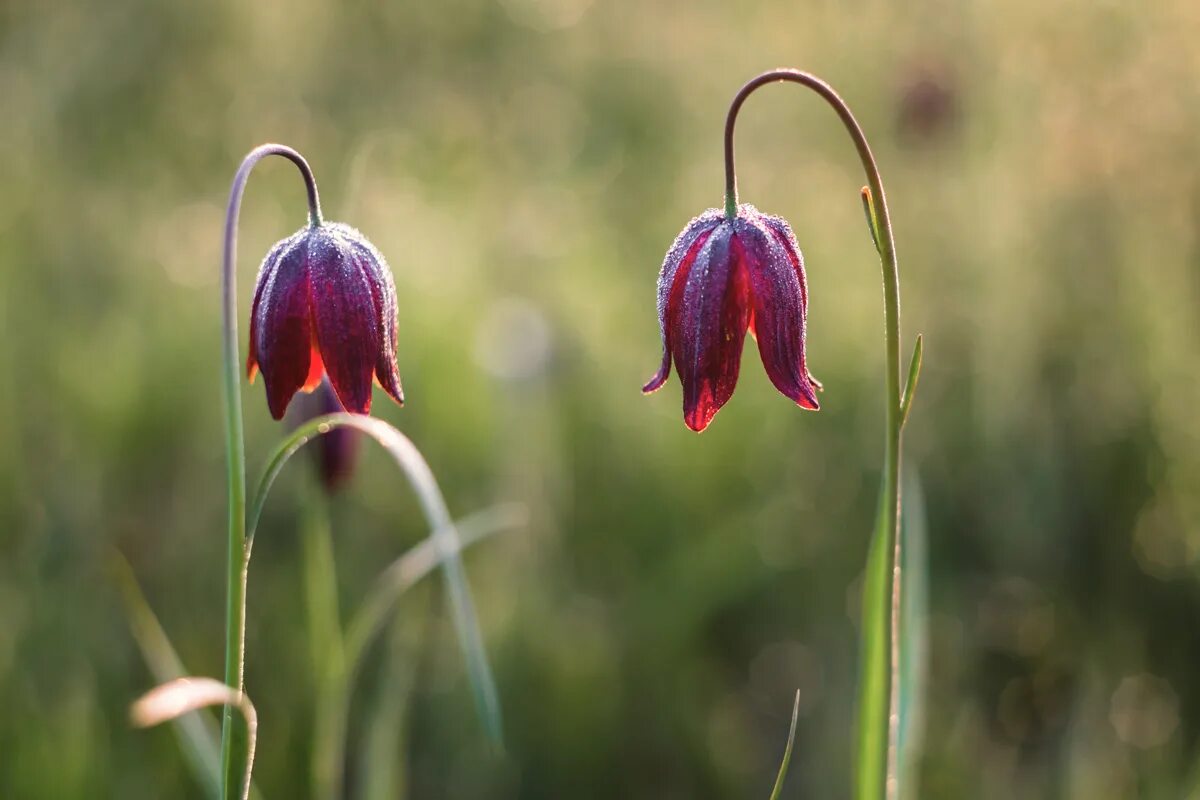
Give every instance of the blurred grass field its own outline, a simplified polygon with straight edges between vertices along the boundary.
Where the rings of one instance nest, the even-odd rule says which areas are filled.
[[[391,261],[400,302],[399,363],[409,404],[398,410],[377,392],[375,410],[423,448],[457,516],[505,500],[526,504],[531,524],[473,548],[466,560],[505,709],[507,755],[488,756],[452,633],[427,585],[404,600],[392,634],[373,654],[353,706],[348,774],[351,789],[376,789],[361,764],[387,764],[410,798],[739,798],[768,796],[798,687],[802,709],[786,797],[843,798],[849,793],[859,582],[872,520],[883,437],[880,276],[857,197],[862,180],[851,146],[827,107],[793,87],[767,87],[746,105],[737,136],[742,199],[792,222],[809,267],[809,366],[825,385],[821,413],[802,413],[774,391],[749,346],[738,393],[702,437],[683,427],[677,381],[648,399],[637,391],[660,358],[653,289],[663,252],[690,217],[722,201],[721,131],[728,99],[754,73],[783,64],[816,72],[844,94],[871,139],[888,187],[901,262],[904,341],[925,334],[925,369],[907,433],[907,466],[920,474],[928,515],[930,654],[923,755],[917,765],[921,798],[1200,798],[1200,47],[1200,8],[1193,2],[821,3],[450,0],[440,3],[8,2],[0,4],[0,692],[0,797],[202,797],[170,733],[129,729],[126,706],[153,682],[137,651],[110,567],[113,547],[124,554],[190,671],[219,676],[222,665],[225,521],[217,282],[223,202],[241,156],[263,140],[292,144],[313,164],[328,218],[357,225]],[[267,797],[308,797],[312,686],[298,527],[311,470],[291,467],[268,506],[250,575],[247,685],[262,718],[256,781]],[[425,534],[414,500],[385,456],[365,446],[356,476],[332,506],[340,601],[351,608],[381,568]],[[259,257],[305,221],[303,187],[282,161],[257,170],[242,213],[240,281],[243,317]],[[252,480],[280,430],[267,415],[260,381],[243,394]],[[381,708],[405,715],[390,737],[366,737]]]

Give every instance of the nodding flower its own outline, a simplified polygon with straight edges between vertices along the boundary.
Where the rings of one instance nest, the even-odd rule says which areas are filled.
[[[693,431],[703,431],[735,390],[746,332],[756,339],[765,370],[777,389],[805,409],[819,409],[815,392],[822,387],[807,371],[805,356],[807,289],[803,260],[790,226],[781,218],[764,214],[744,203],[732,214],[712,208],[691,221],[667,251],[658,282],[658,312],[664,353],[658,373],[642,388],[647,394],[658,389],[667,381],[673,360],[683,386],[684,421]]]
[[[327,374],[338,402],[349,412],[369,413],[373,378],[400,406],[404,401],[396,361],[396,299],[393,278],[384,257],[357,230],[341,223],[319,223],[310,225],[276,244],[264,259],[258,275],[251,314],[247,370],[250,381],[261,370],[271,417],[281,420],[296,391],[313,392]]]

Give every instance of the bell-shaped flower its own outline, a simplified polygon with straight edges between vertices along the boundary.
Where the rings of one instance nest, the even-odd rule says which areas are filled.
[[[279,421],[296,391],[312,392],[327,374],[339,402],[348,412],[369,413],[373,378],[399,405],[404,403],[396,361],[396,299],[393,278],[385,259],[356,229],[335,222],[306,227],[275,245],[264,259],[258,275],[251,313],[248,374],[251,381],[262,371],[270,414]]]
[[[673,360],[682,384],[684,420],[690,429],[701,432],[733,394],[737,381],[746,331],[755,337],[767,375],[778,390],[805,409],[819,409],[815,392],[822,387],[808,372],[805,360],[807,288],[802,256],[790,227],[784,219],[764,214],[744,203],[730,219],[720,209],[711,209],[692,220],[674,242],[664,259],[658,283],[658,310],[664,353],[659,372],[642,389],[649,394],[666,383]]]

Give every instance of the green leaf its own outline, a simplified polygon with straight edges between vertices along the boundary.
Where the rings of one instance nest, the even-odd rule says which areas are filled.
[[[892,558],[888,551],[888,517],[883,487],[865,570],[862,601],[857,732],[854,783],[856,800],[880,800],[885,797],[890,678],[890,644],[889,629],[891,601],[886,595]]]
[[[163,684],[185,676],[187,672],[153,611],[144,596],[129,564],[121,554],[113,550],[111,562],[111,570],[124,599],[128,619],[135,641],[151,675],[157,683]],[[172,726],[188,764],[198,782],[204,786],[206,795],[217,799],[220,795],[220,753],[219,728],[211,715],[199,712],[179,716],[172,721]],[[252,787],[251,797],[258,797],[257,790]]]
[[[880,248],[878,232],[878,223],[870,190],[868,186],[863,186],[861,190],[861,196],[865,217],[872,240],[876,250],[882,255]]]
[[[779,800],[788,771],[793,748],[798,719],[800,703],[800,693],[797,689],[795,697],[787,741],[775,783],[769,800]]]
[[[926,667],[928,651],[928,563],[927,524],[923,493],[916,469],[905,469],[904,474],[904,506],[901,518],[902,542],[900,664],[898,704],[898,799],[905,800],[918,797],[917,764],[922,741]]]
[[[923,336],[918,334],[910,361],[907,381],[901,398],[900,413],[900,427],[903,428],[906,423],[918,383],[923,354]]]

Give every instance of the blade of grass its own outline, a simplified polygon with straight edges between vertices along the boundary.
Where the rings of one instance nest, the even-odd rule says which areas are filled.
[[[882,492],[875,527],[870,544],[863,585],[857,732],[857,748],[854,779],[855,797],[861,800],[880,800],[874,789],[885,785],[886,756],[888,733],[890,653],[888,603],[886,598],[892,561],[887,545],[889,520]]]
[[[151,727],[169,721],[173,721],[207,707],[215,706],[236,708],[241,714],[247,731],[247,739],[241,797],[246,800],[251,796],[251,779],[257,736],[257,713],[248,696],[217,680],[203,677],[181,677],[155,687],[133,703],[130,709],[130,720],[136,727]]]
[[[882,253],[879,239],[878,224],[869,186],[863,186],[860,192],[861,196],[864,213],[871,238],[877,252]]]
[[[404,796],[405,750],[405,722],[408,700],[416,681],[416,653],[421,645],[421,633],[397,619],[388,638],[389,642],[387,661],[368,726],[359,767],[359,785],[363,787],[361,797],[365,800],[395,800]]]
[[[901,400],[900,413],[900,425],[902,429],[906,424],[918,383],[923,354],[923,336],[918,333],[911,358],[906,382]]]
[[[112,553],[111,570],[122,593],[134,639],[151,675],[157,683],[164,684],[189,674],[141,590],[130,565],[121,553],[114,549]],[[221,791],[220,756],[220,730],[215,720],[209,715],[198,711],[180,716],[172,721],[172,726],[187,761],[197,781],[204,786],[209,797],[219,798]],[[249,796],[255,800],[262,797],[252,783]]]
[[[340,620],[336,568],[331,531],[328,502],[323,491],[306,491],[301,523],[303,548],[304,587],[309,636],[310,654],[314,680],[318,685],[328,672],[341,672],[343,662],[343,636]]]
[[[343,669],[329,673],[319,689],[313,770],[319,788],[318,797],[337,798],[341,794],[339,776],[343,764],[349,709],[353,686],[367,651],[402,595],[443,562],[445,557],[431,535],[392,563],[378,578],[349,623],[343,647]],[[465,548],[497,532],[523,524],[527,516],[524,507],[517,504],[502,504],[465,517],[459,524],[460,547]]]
[[[797,725],[800,703],[800,693],[797,689],[795,697],[787,741],[775,783],[769,800],[779,800],[789,768]]]
[[[502,749],[502,727],[500,706],[494,680],[484,647],[473,602],[461,558],[461,542],[433,473],[415,445],[395,428],[379,419],[361,415],[332,414],[313,419],[297,428],[278,445],[268,462],[252,505],[247,528],[246,555],[249,559],[256,528],[268,490],[289,457],[308,441],[337,427],[349,427],[359,430],[375,439],[392,457],[412,486],[431,531],[430,540],[438,553],[451,602],[452,616],[467,666],[467,673],[478,711],[489,739],[495,749]]]
[[[905,471],[904,504],[901,522],[904,547],[903,551],[900,668],[898,706],[898,799],[905,800],[918,797],[917,764],[923,736],[923,717],[926,661],[928,652],[928,564],[927,523],[922,486],[915,468]]]
[[[405,592],[446,559],[447,555],[431,535],[392,563],[380,576],[347,626],[345,645],[346,663],[352,665],[359,663],[365,652],[382,627],[395,604]],[[526,525],[527,511],[521,504],[505,502],[465,516],[458,524],[459,539],[455,550],[462,550],[501,531]]]
[[[122,554],[113,550],[110,567],[123,597],[132,634],[142,656],[154,680],[161,685],[188,674],[144,596],[130,566]],[[185,757],[195,777],[204,787],[206,795],[217,799],[220,795],[220,747],[218,726],[211,716],[201,713],[182,715],[173,721],[173,728]]]

